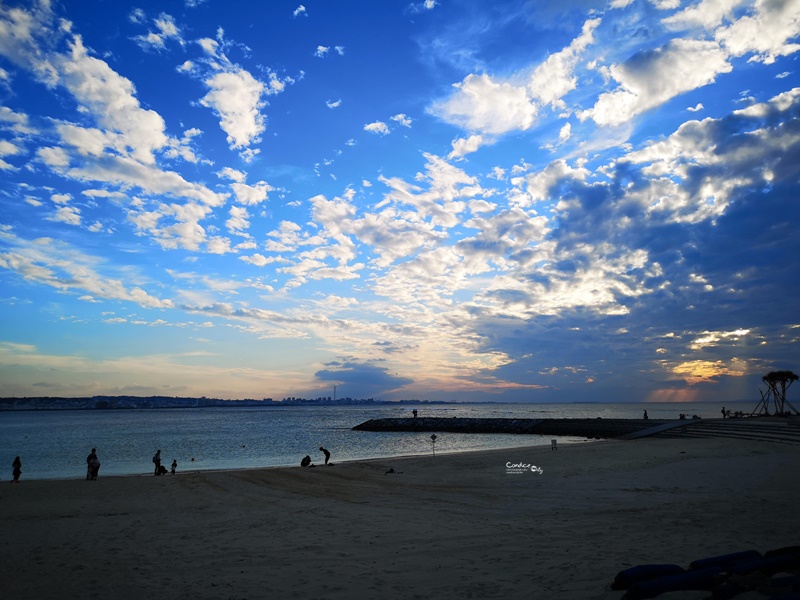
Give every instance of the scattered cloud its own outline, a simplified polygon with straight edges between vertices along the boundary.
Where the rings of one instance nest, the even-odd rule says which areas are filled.
[[[364,130],[373,133],[381,135],[389,135],[390,131],[386,123],[379,121],[375,121],[364,126]]]

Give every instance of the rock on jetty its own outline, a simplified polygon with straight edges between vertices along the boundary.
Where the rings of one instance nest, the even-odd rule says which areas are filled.
[[[352,430],[369,431],[420,431],[466,433],[496,433],[554,435],[594,438],[618,438],[670,422],[668,421],[649,419],[571,419],[567,418],[559,419],[550,418],[546,419],[464,418],[395,418],[373,419],[355,426]]]

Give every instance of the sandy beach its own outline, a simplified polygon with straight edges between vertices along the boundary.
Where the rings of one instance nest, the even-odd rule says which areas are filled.
[[[182,473],[162,477],[136,476],[49,481],[0,482],[0,597],[7,599],[244,599],[470,598],[618,599],[623,592],[608,589],[617,571],[642,563],[688,563],[695,559],[747,549],[766,550],[799,543],[800,446],[728,439],[644,439],[559,446],[558,451],[540,447],[463,454],[371,460],[325,467]],[[702,598],[696,592],[668,597]]]

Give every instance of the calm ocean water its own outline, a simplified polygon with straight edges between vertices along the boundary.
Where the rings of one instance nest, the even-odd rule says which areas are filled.
[[[366,406],[178,409],[90,411],[34,411],[0,412],[0,479],[7,482],[11,477],[11,464],[15,456],[21,456],[23,467],[22,479],[85,478],[85,459],[91,448],[96,448],[102,464],[99,476],[150,474],[153,468],[151,459],[157,449],[161,449],[163,462],[168,467],[176,458],[179,471],[227,469],[295,465],[307,454],[316,462],[323,462],[319,447],[324,446],[332,452],[331,462],[431,453],[430,433],[388,433],[351,431],[352,426],[373,418],[410,416],[412,408],[417,408],[421,416],[442,417],[547,418],[639,418],[646,408],[651,419],[677,418],[679,412],[711,419],[719,416],[721,404],[601,404],[519,404]],[[436,454],[498,448],[549,445],[551,436],[440,433],[436,442]],[[751,410],[756,403],[728,404],[731,410]],[[586,441],[582,438],[561,438],[562,443]]]

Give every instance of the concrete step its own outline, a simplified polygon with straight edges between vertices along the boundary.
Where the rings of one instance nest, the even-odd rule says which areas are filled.
[[[769,441],[781,443],[800,444],[800,423],[793,421],[765,421],[756,419],[734,420],[723,420],[713,420],[689,422],[686,426],[681,426],[655,435],[662,437],[684,438],[715,437],[720,437]]]

